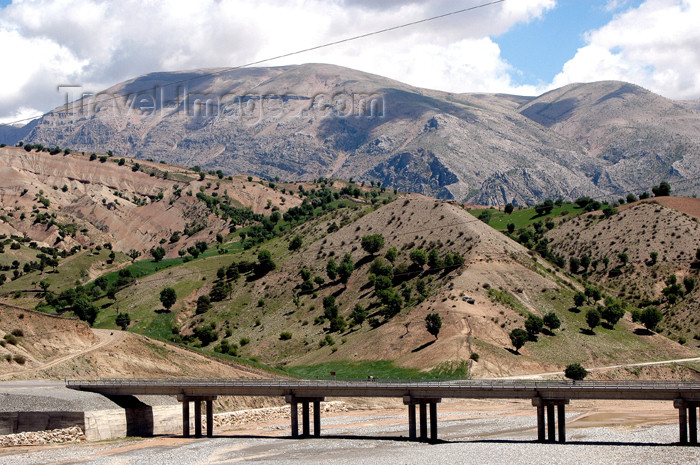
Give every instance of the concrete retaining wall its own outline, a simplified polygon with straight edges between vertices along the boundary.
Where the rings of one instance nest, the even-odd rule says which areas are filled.
[[[177,405],[148,406],[79,412],[0,412],[0,435],[42,431],[66,428],[77,426],[82,428],[88,441],[94,441],[118,438],[129,436],[146,436],[168,434],[181,432],[182,426],[182,406]],[[195,408],[191,405],[191,411]]]

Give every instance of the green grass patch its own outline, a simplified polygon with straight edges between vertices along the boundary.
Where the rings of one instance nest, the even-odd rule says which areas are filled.
[[[533,207],[523,209],[519,209],[508,215],[501,210],[492,208],[486,209],[473,209],[469,211],[473,216],[477,217],[485,211],[487,211],[491,214],[491,218],[488,224],[495,229],[502,231],[507,230],[508,223],[513,223],[516,230],[528,227],[538,221],[546,222],[548,218],[558,218],[564,216],[573,216],[582,213],[584,209],[573,203],[566,203],[559,206],[554,206],[553,210],[547,215],[538,215]],[[563,211],[569,212],[562,216]]]
[[[531,313],[513,294],[506,290],[502,289],[489,288],[487,291],[489,297],[493,302],[498,303],[512,309],[519,314],[525,317],[529,316]]]

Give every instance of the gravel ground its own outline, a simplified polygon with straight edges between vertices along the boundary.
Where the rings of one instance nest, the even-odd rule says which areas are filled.
[[[563,444],[539,444],[532,442],[534,435],[534,415],[505,416],[491,412],[445,412],[439,423],[441,443],[433,445],[409,442],[403,438],[407,435],[405,416],[373,411],[355,415],[343,414],[322,419],[324,437],[317,439],[295,440],[284,437],[263,437],[270,434],[286,435],[288,431],[279,424],[266,426],[254,431],[230,431],[212,439],[189,439],[166,437],[143,440],[127,440],[107,443],[0,449],[0,464],[24,465],[69,463],[92,464],[144,464],[154,465],[180,463],[195,464],[225,463],[298,464],[338,464],[351,463],[376,465],[393,464],[519,464],[683,464],[700,463],[700,448],[675,446],[678,434],[676,424],[647,427],[568,428],[569,443]],[[456,417],[469,414],[468,420]]]
[[[112,409],[118,409],[118,405],[100,394],[67,389],[64,382],[40,381],[12,381],[10,382],[0,382],[0,412],[20,412],[24,411],[43,412],[58,411],[75,412]],[[179,403],[173,396],[135,396],[148,405],[169,405]]]

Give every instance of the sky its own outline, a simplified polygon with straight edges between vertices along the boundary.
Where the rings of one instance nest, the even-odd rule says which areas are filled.
[[[225,0],[0,0],[0,62],[5,66],[0,76],[0,122],[7,123],[39,115],[65,102],[64,84],[78,85],[83,92],[97,92],[122,81],[150,72],[238,65],[462,9],[476,7],[492,0]],[[700,91],[700,0],[506,0],[497,3],[421,24],[267,63],[263,66],[319,62],[336,64],[389,77],[412,85],[452,92],[498,92],[533,96],[573,82],[588,82],[611,79],[632,82],[671,99],[699,99]]]

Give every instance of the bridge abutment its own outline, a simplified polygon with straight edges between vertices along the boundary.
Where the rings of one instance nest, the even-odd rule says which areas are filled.
[[[537,408],[537,424],[538,442],[557,442],[556,433],[558,429],[558,442],[562,443],[566,442],[565,417],[565,406],[570,403],[569,399],[543,399],[539,397],[532,398],[532,405]],[[555,418],[555,405],[557,409],[556,421]]]

